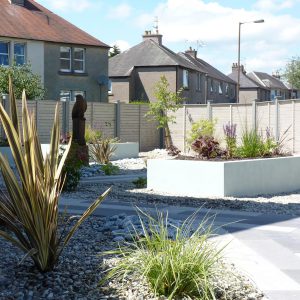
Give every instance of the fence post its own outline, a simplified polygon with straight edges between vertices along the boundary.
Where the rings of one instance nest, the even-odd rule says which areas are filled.
[[[91,128],[94,128],[94,102],[90,102],[91,108],[91,125],[90,123]]]
[[[233,110],[232,103],[230,106],[230,122],[231,126],[233,122],[233,113],[232,115]]]
[[[279,141],[280,137],[279,119],[280,117],[280,111],[278,98],[276,96],[275,101],[275,137],[277,142]]]
[[[38,129],[40,124],[39,119],[38,113],[39,109],[39,100],[35,100],[36,105],[35,110],[36,125],[37,130]]]
[[[120,126],[121,110],[121,104],[120,100],[119,100],[115,102],[115,137],[119,139],[120,139]]]
[[[255,98],[252,102],[252,128],[255,132],[257,129],[257,107],[256,100]]]
[[[186,150],[186,115],[187,111],[186,106],[185,104],[183,107],[183,151],[185,154]]]
[[[62,131],[64,135],[67,133],[67,124],[68,120],[67,115],[67,102],[69,101],[65,101],[61,102],[62,104]]]
[[[296,121],[295,118],[295,100],[292,100],[292,152],[295,153],[295,135],[296,131],[295,126],[296,123],[294,122]]]
[[[208,120],[210,120],[211,122],[212,118],[212,108],[211,104],[212,100],[208,100],[207,103],[207,116]]]
[[[139,130],[138,134],[139,134],[138,138],[139,146],[139,151],[141,151],[141,105],[138,105],[138,109],[139,107],[138,111],[139,117],[138,115],[139,120],[138,118],[139,122]]]
[[[1,102],[5,110],[8,114],[10,113],[9,110],[9,95],[5,94],[2,94],[1,98]],[[2,125],[1,128],[1,138],[4,139],[6,138],[5,133]]]

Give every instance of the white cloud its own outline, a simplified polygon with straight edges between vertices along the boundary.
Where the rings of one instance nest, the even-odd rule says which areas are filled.
[[[277,11],[290,8],[294,6],[296,4],[297,0],[259,0],[255,3],[254,7],[260,10],[265,11]]]
[[[58,10],[67,11],[73,11],[80,12],[85,10],[91,7],[92,5],[93,4],[89,1],[91,0],[75,0],[77,1],[69,0],[46,0],[46,1],[49,5],[51,7]]]
[[[122,52],[130,48],[130,44],[127,41],[123,40],[117,40],[109,44],[112,45],[110,46],[117,45],[121,51]]]
[[[123,19],[127,18],[131,15],[132,11],[132,7],[129,5],[125,3],[123,3],[110,9],[109,14],[109,18],[116,19]]]
[[[228,56],[227,65],[230,66],[237,56],[238,24],[240,22],[250,21],[260,19],[264,19],[266,23],[258,24],[246,24],[242,25],[242,56],[250,69],[259,68],[270,68],[284,66],[288,57],[293,55],[290,50],[294,47],[299,49],[300,23],[300,19],[287,14],[278,14],[274,15],[270,10],[262,10],[257,8],[258,4],[262,9],[263,1],[265,6],[278,3],[283,7],[288,7],[300,0],[280,1],[260,0],[256,2],[256,8],[248,10],[237,8],[226,7],[216,2],[207,3],[202,0],[166,0],[157,6],[155,10],[151,13],[140,16],[136,21],[141,30],[152,28],[154,16],[158,16],[159,20],[159,28],[164,37],[163,37],[165,44],[176,43],[184,43],[187,39],[191,42],[202,41],[208,46],[200,51],[204,53],[213,49],[214,55],[218,55],[222,58]],[[227,50],[234,47],[234,53]],[[263,47],[256,46],[262,44],[266,45]],[[280,48],[285,50],[276,51]],[[211,53],[206,56],[210,57]],[[178,49],[181,51],[186,49]]]

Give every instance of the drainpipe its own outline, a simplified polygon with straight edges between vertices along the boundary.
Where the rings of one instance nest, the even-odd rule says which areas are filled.
[[[208,75],[206,72],[205,77],[205,86],[204,90],[205,94],[205,98],[204,101],[205,99],[205,104],[207,104],[208,92]]]

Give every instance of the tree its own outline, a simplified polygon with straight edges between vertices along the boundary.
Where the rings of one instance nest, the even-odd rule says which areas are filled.
[[[114,45],[112,48],[112,49],[109,53],[109,57],[112,57],[117,55],[121,53],[121,51],[118,45]]]
[[[171,147],[172,143],[169,127],[169,123],[175,123],[176,117],[169,113],[176,112],[180,107],[184,100],[181,96],[182,92],[182,89],[180,89],[176,92],[172,92],[169,88],[169,83],[164,75],[160,77],[160,81],[155,85],[155,90],[154,95],[157,100],[156,102],[149,102],[149,112],[145,115],[158,122],[158,128],[163,128],[165,135],[165,143],[167,149]]]
[[[287,80],[292,87],[292,89],[300,89],[300,57],[296,57],[291,59],[291,61],[287,63],[285,70],[285,74],[284,75]]]
[[[19,66],[15,65],[11,66],[0,66],[0,94],[9,94],[9,86],[8,84],[9,80],[9,76],[11,77],[14,85],[15,95],[17,99],[21,99],[23,90],[25,89],[28,99],[43,99],[45,92],[41,80],[40,76],[33,73],[30,65],[27,64]]]

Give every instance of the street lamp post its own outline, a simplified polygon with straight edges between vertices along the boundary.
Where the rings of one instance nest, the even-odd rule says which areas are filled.
[[[241,37],[241,27],[243,24],[252,23],[264,23],[264,21],[263,19],[259,19],[259,20],[244,22],[239,22],[238,42],[238,74],[237,91],[237,103],[239,103],[239,99],[240,81],[240,59]]]

